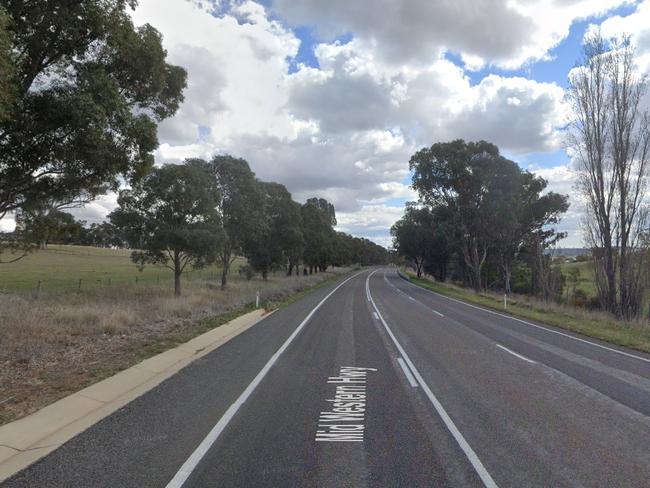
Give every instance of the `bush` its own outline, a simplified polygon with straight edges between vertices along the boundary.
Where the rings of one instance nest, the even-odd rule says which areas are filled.
[[[589,298],[585,292],[580,289],[576,289],[570,301],[570,304],[577,307],[584,308],[586,307],[589,301]]]
[[[251,281],[250,280],[255,277],[255,273],[253,269],[250,265],[246,265],[239,268],[239,274],[245,276],[247,280]]]
[[[586,304],[586,308],[589,310],[593,311],[597,311],[602,309],[600,301],[598,297],[594,296],[589,298]]]

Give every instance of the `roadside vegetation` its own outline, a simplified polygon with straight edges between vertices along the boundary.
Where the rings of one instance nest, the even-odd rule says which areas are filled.
[[[80,292],[60,292],[42,295],[39,299],[17,294],[0,294],[0,424],[19,418],[88,385],[105,378],[150,356],[175,346],[254,308],[257,293],[260,293],[261,306],[271,309],[276,308],[299,293],[336,278],[346,272],[348,268],[330,268],[326,273],[286,277],[285,273],[270,274],[265,281],[260,277],[233,276],[225,290],[220,287],[220,275],[197,277],[184,282],[184,296],[174,297],[172,280],[159,285],[152,281],[136,284],[132,283],[108,288],[98,287],[85,289]]]
[[[583,229],[587,251],[572,262],[561,256],[555,258],[553,250],[566,235],[555,229],[568,208],[568,196],[546,191],[547,182],[502,156],[497,147],[485,141],[437,143],[414,154],[410,161],[414,189],[418,192],[418,202],[408,203],[404,216],[391,229],[397,261],[411,266],[415,273],[414,280],[439,292],[498,309],[503,309],[503,294],[510,296],[509,312],[618,344],[649,352],[650,275],[648,266],[650,254],[650,215],[647,196],[650,156],[650,113],[644,110],[641,101],[647,92],[647,79],[639,77],[634,65],[634,49],[628,39],[605,39],[595,30],[585,41],[583,60],[570,75],[567,99],[572,107],[572,118],[567,130],[567,142],[572,151],[578,178],[577,188],[584,203]]]

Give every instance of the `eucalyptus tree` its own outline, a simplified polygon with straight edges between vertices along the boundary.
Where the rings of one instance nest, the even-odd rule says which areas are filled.
[[[132,260],[142,267],[146,264],[163,265],[174,272],[174,288],[176,297],[181,294],[181,276],[188,266],[199,268],[215,261],[222,236],[221,216],[218,211],[218,204],[221,199],[220,191],[207,166],[199,161],[190,161],[182,165],[166,165],[153,170],[131,189],[121,191],[118,200],[119,207],[109,215],[110,221],[122,234],[133,251]]]
[[[335,210],[333,205],[326,200],[321,198],[311,198],[306,201],[301,210],[302,216],[305,245],[303,258],[306,265],[310,267],[310,271],[326,271],[327,267],[332,264],[335,252],[336,239],[336,235],[333,227],[336,223]]]
[[[391,227],[391,234],[393,237],[393,247],[397,252],[411,261],[415,268],[417,276],[421,277],[429,251],[434,244],[434,230],[432,214],[428,208],[419,208],[414,205],[407,205],[404,216]]]
[[[81,1],[7,0],[2,2],[3,11],[0,15],[0,217],[19,209],[37,206],[44,200],[85,202],[108,189],[117,189],[124,180],[135,182],[153,167],[153,150],[157,147],[156,123],[174,114],[183,98],[182,93],[186,83],[186,72],[181,68],[167,63],[159,32],[148,24],[136,28],[127,9],[136,7],[136,0],[87,0]]]
[[[230,267],[237,256],[243,256],[247,247],[262,234],[263,228],[266,224],[264,220],[264,201],[262,192],[254,174],[245,160],[226,155],[216,156],[208,163],[212,177],[220,192],[220,198],[217,204],[217,210],[221,217],[223,225],[223,241],[219,249],[219,259],[222,270],[221,283],[222,288],[226,287]]]
[[[427,259],[430,267],[436,261],[442,265],[450,258],[452,242],[459,249],[463,268],[469,271],[469,282],[478,291],[482,285],[482,270],[488,259],[499,267],[505,290],[510,293],[512,268],[521,248],[533,234],[544,237],[540,244],[543,248],[563,236],[551,228],[568,208],[567,197],[552,192],[542,193],[546,187],[546,181],[520,168],[516,163],[501,156],[497,147],[485,141],[471,142],[458,140],[447,143],[438,143],[415,154],[410,161],[410,167],[413,172],[413,187],[418,191],[420,203],[432,212],[429,224],[437,235],[436,241],[420,245],[418,260],[423,267]],[[437,272],[441,278],[446,275],[446,267],[438,267]],[[406,223],[418,214],[407,215]]]
[[[288,265],[288,274],[291,274],[303,245],[302,220],[299,204],[293,201],[287,189],[281,184],[269,182],[259,182],[258,186],[262,201],[262,219],[258,222],[257,234],[254,239],[249,239],[245,247],[245,254],[253,268],[261,273],[265,281],[269,271],[275,267]]]
[[[497,147],[485,141],[473,142],[457,140],[447,143],[437,143],[414,154],[408,163],[413,175],[413,187],[418,193],[422,203],[431,207],[446,206],[452,213],[458,229],[460,246],[465,265],[469,271],[470,282],[477,292],[481,287],[481,275],[490,245],[490,234],[494,227],[492,221],[494,216],[484,204],[490,179],[498,166],[500,154]]]

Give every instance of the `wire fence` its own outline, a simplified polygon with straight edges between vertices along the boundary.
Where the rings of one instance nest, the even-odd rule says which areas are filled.
[[[100,275],[89,273],[75,276],[67,273],[63,276],[58,276],[54,273],[40,277],[27,277],[19,279],[6,279],[0,275],[0,294],[10,294],[27,295],[36,298],[44,294],[50,294],[92,291],[96,292],[102,289],[112,289],[123,287],[153,286],[173,290],[174,286],[174,278],[172,273],[167,271],[146,270],[147,272],[126,275],[105,273]],[[217,269],[213,271],[201,270],[193,270],[185,272],[181,277],[181,285],[185,285],[217,287],[221,286],[221,271]],[[241,272],[235,271],[228,275],[228,280],[238,280],[247,281],[251,279]],[[270,278],[280,275],[284,276],[285,272],[280,270],[269,273]],[[260,276],[256,275],[252,279],[261,281]]]

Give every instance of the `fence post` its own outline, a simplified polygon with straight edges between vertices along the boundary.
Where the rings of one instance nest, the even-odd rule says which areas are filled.
[[[82,279],[80,278],[78,282],[78,291],[80,291],[82,287]]]
[[[42,280],[39,279],[38,281],[36,293],[36,297],[37,299],[40,295],[41,290]]]
[[[138,277],[136,274],[135,279],[135,283],[138,284]]]
[[[507,310],[507,294],[504,294],[504,310]]]
[[[259,308],[260,297],[260,293],[258,290],[256,293],[256,308]]]

